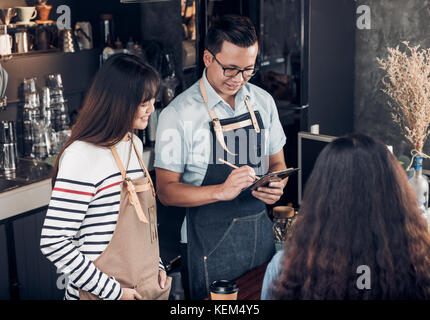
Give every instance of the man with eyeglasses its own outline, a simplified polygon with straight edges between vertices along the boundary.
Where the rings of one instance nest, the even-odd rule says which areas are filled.
[[[155,150],[155,164],[158,198],[165,206],[186,207],[186,215],[181,230],[181,272],[187,296],[194,300],[208,297],[211,283],[216,280],[233,280],[254,268],[270,260],[275,250],[271,222],[267,214],[266,204],[271,205],[278,201],[282,195],[287,180],[278,181],[255,191],[248,189],[258,176],[286,168],[283,151],[286,138],[281,125],[274,100],[266,91],[248,82],[257,71],[258,39],[252,22],[246,17],[228,15],[213,24],[208,31],[203,59],[205,66],[202,78],[172,101],[160,114],[158,125]]]

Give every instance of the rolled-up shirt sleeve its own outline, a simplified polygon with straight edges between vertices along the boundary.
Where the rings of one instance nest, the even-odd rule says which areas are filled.
[[[266,138],[268,145],[268,155],[273,155],[281,151],[286,142],[286,137],[282,126],[280,121],[278,111],[274,99],[270,95],[268,106],[270,110],[270,123],[268,127],[268,134]]]

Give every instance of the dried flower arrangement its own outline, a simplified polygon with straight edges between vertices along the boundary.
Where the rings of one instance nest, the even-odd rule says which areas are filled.
[[[386,76],[381,80],[385,88],[381,90],[390,97],[390,101],[388,103],[392,110],[391,114],[395,122],[399,124],[405,137],[414,147],[420,154],[430,131],[429,127],[430,123],[430,49],[420,49],[420,46],[410,47],[407,41],[401,43],[408,49],[404,52],[400,51],[399,46],[395,48],[388,48],[389,55],[386,59],[377,59],[381,69],[386,71]]]

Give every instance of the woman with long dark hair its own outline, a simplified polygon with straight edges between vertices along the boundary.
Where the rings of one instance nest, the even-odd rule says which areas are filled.
[[[317,160],[315,166],[306,186],[302,205],[299,212],[299,217],[286,243],[286,248],[273,258],[266,272],[261,299],[430,299],[430,236],[427,230],[426,221],[422,218],[415,195],[408,183],[406,175],[396,159],[383,144],[365,135],[355,134],[337,139],[324,148]]]
[[[69,139],[57,157],[53,178],[53,190],[41,236],[41,251],[66,277],[65,299],[167,299],[170,289],[170,282],[159,256],[155,194],[151,178],[142,160],[143,145],[140,139],[132,133],[134,129],[145,129],[150,115],[154,110],[154,100],[159,88],[160,80],[156,71],[148,64],[136,56],[122,54],[111,57],[101,68],[94,79]]]

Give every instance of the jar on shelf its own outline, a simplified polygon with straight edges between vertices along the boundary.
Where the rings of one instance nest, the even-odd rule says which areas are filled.
[[[273,208],[273,225],[272,227],[274,234],[276,251],[279,251],[283,249],[287,235],[290,229],[294,222],[296,215],[294,208],[289,206],[278,206]]]

